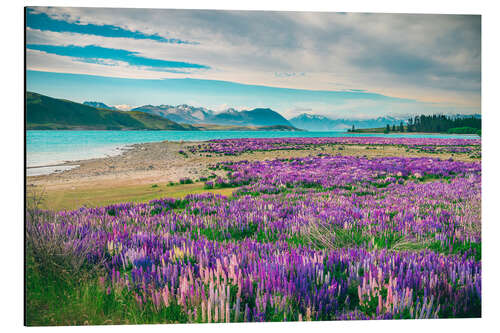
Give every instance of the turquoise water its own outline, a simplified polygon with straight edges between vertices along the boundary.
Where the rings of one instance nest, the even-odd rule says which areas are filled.
[[[409,135],[401,134],[369,134],[338,132],[289,132],[267,131],[33,131],[29,130],[27,134],[27,143],[26,148],[27,156],[27,165],[31,170],[30,175],[34,175],[36,171],[32,168],[59,164],[65,162],[119,154],[127,145],[139,143],[154,142],[167,140],[172,141],[201,141],[213,139],[240,138],[266,138],[289,137],[328,137],[351,136],[404,137]],[[426,134],[422,135],[411,135],[411,137],[463,138],[477,138],[477,136],[465,135],[448,135]],[[40,171],[52,170],[54,168],[39,168]]]

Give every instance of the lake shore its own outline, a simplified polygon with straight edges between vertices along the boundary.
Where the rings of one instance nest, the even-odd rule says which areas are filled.
[[[37,189],[44,192],[47,198],[45,208],[56,209],[75,209],[83,205],[92,206],[128,201],[145,201],[157,198],[192,193],[212,192],[226,195],[230,195],[233,189],[225,189],[221,192],[204,190],[203,183],[199,179],[213,174],[223,176],[226,172],[209,170],[209,166],[218,162],[247,160],[251,161],[282,158],[303,157],[320,153],[366,157],[371,158],[389,156],[419,157],[424,156],[446,158],[452,157],[459,160],[472,161],[466,154],[411,152],[402,147],[392,146],[340,145],[336,146],[316,147],[300,150],[259,151],[233,156],[199,153],[179,154],[180,150],[188,152],[190,146],[199,144],[202,142],[181,142],[163,141],[150,143],[134,144],[118,155],[100,158],[76,161],[60,164],[59,168],[72,167],[67,170],[52,174],[27,177],[27,189]],[[195,184],[178,185],[180,178],[190,178]],[[175,182],[175,186],[168,185]]]
[[[77,165],[78,160],[103,158],[121,154],[133,145],[151,142],[198,142],[216,139],[225,139],[246,138],[250,139],[263,138],[336,137],[363,137],[370,136],[395,138],[399,137],[424,138],[478,138],[474,136],[440,135],[429,135],[422,134],[404,135],[393,133],[389,135],[381,134],[351,134],[343,132],[291,132],[269,131],[155,131],[27,131],[26,152],[27,156],[28,176],[32,176],[51,173],[48,171],[62,170],[58,166],[69,167],[67,161],[71,161],[73,166]]]

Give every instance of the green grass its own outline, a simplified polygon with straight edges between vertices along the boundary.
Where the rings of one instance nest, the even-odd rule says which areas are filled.
[[[47,191],[46,196],[41,208],[53,210],[67,210],[79,208],[83,206],[92,207],[96,207],[125,202],[146,202],[155,199],[168,197],[181,198],[189,194],[211,193],[231,196],[235,188],[205,189],[203,183],[197,183],[168,185],[164,184],[138,185],[117,186],[104,188],[82,188]]]
[[[108,292],[106,287],[99,284],[97,275],[92,275],[79,279],[72,279],[64,278],[65,274],[59,274],[55,271],[49,273],[45,270],[41,270],[39,264],[28,253],[26,269],[26,325],[31,326],[77,325],[132,324],[175,323],[182,323],[187,322],[187,316],[177,304],[173,304],[167,308],[164,308],[159,312],[154,309],[151,303],[139,305],[132,293],[125,289],[118,293],[114,288]]]

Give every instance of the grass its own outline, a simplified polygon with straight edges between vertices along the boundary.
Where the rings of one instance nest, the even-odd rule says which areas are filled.
[[[60,210],[70,210],[79,208],[83,206],[92,207],[102,206],[124,202],[146,202],[150,200],[162,198],[166,197],[181,198],[189,194],[210,193],[219,194],[227,196],[231,196],[235,188],[204,189],[204,183],[199,182],[190,184],[177,184],[169,186],[166,184],[131,185],[101,188],[81,188],[46,191],[44,201],[41,205],[41,208],[59,211]]]
[[[97,275],[91,275],[82,279],[68,279],[55,271],[48,275],[45,270],[41,270],[38,262],[28,252],[26,270],[26,289],[27,293],[26,314],[26,325],[31,326],[49,326],[60,325],[69,326],[73,325],[138,324],[167,323],[178,323],[187,322],[187,317],[180,307],[174,304],[167,308],[163,308],[162,311],[155,311],[150,304],[139,305],[132,294],[125,289],[120,292],[113,289],[107,290],[105,286],[99,284]]]

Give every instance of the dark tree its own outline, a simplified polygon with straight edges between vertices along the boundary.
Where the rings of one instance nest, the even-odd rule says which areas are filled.
[[[407,127],[407,131],[409,132],[413,132],[414,130],[413,119],[411,118],[409,118]]]
[[[473,131],[481,131],[481,119],[476,117],[470,116],[455,117],[455,118],[443,115],[432,115],[428,116],[424,115],[416,116],[413,120],[409,120],[408,125],[409,132],[412,127],[412,131],[427,132],[441,132],[454,131],[457,129],[469,128]]]

